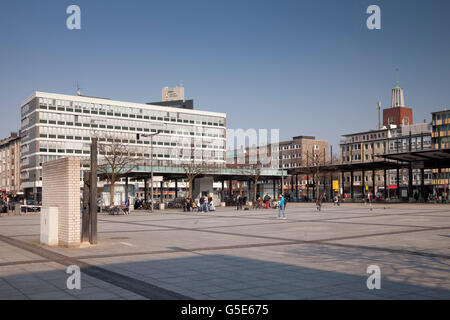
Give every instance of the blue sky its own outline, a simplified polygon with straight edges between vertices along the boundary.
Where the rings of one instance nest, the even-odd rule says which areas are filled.
[[[450,0],[400,0],[394,1],[358,0],[326,1],[186,0],[160,1],[128,0],[53,1],[1,0],[0,9],[0,136],[5,137],[19,128],[19,104],[35,90],[71,94],[75,93],[74,83],[78,81],[84,94],[136,102],[160,101],[162,87],[176,85],[183,81],[187,98],[193,98],[197,108],[228,113],[228,128],[280,128],[280,135],[283,140],[296,135],[314,135],[318,138],[329,140],[336,148],[342,134],[375,128],[377,124],[376,102],[380,99],[383,107],[389,107],[391,90],[396,81],[395,68],[399,68],[400,85],[405,89],[405,104],[414,108],[414,121],[431,120],[430,112],[450,106]],[[81,7],[82,29],[70,31],[66,27],[66,7],[74,3]],[[381,7],[381,30],[367,30],[365,9],[373,3]]]

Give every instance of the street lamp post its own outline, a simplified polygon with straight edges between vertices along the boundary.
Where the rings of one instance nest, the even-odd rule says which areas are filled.
[[[153,170],[153,137],[161,133],[162,131],[163,130],[159,130],[155,133],[149,134],[138,134],[137,137],[138,139],[136,140],[139,140],[139,136],[146,137],[150,137],[150,158],[151,164],[150,162],[151,174],[151,213],[153,213]]]
[[[151,161],[150,165],[151,169],[151,213],[153,213],[154,202],[153,197],[154,192],[153,187],[153,149],[153,136],[158,134],[159,132],[158,131],[157,133],[150,135],[150,157]]]

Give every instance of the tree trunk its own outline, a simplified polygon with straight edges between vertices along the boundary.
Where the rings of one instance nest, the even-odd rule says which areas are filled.
[[[193,177],[189,177],[188,180],[189,180],[188,184],[189,182],[189,198],[193,199],[192,198],[192,197],[193,189],[192,191],[193,183]]]
[[[112,180],[110,183],[110,205],[114,205],[114,198],[115,184],[114,186],[115,181]]]
[[[316,191],[316,199],[321,199],[320,188],[320,182],[319,175],[318,172],[314,178],[315,187]]]
[[[254,203],[256,203],[257,199],[257,180],[254,180]]]

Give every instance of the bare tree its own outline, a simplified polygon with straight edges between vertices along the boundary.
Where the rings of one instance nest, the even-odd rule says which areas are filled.
[[[186,143],[191,147],[188,149],[184,149],[180,150],[180,155],[179,153],[180,161],[180,165],[183,169],[185,173],[187,179],[189,191],[188,196],[191,199],[193,195],[193,182],[196,177],[203,173],[204,169],[200,161],[195,161],[195,155],[196,157],[195,149],[194,138],[189,138],[191,139],[186,139]]]
[[[181,165],[183,168],[185,172],[188,182],[188,186],[189,190],[188,197],[192,199],[193,191],[193,182],[196,177],[205,172],[205,168],[199,162],[195,162],[195,159],[192,158],[190,161],[182,162]]]
[[[98,146],[99,148],[99,162],[98,170],[100,174],[104,174],[110,184],[110,203],[114,205],[114,197],[115,185],[121,176],[125,175],[133,170],[137,166],[140,159],[137,157],[134,149],[130,147],[128,143],[125,143],[111,135],[106,135],[100,138]]]
[[[302,158],[301,165],[307,169],[308,175],[312,177],[313,182],[315,190],[316,197],[320,196],[319,195],[319,179],[322,173],[319,167],[326,165],[329,161],[327,157],[326,149],[324,148],[316,150],[315,151],[313,147],[311,151],[306,152]]]
[[[257,165],[252,165],[251,167],[245,170],[245,174],[248,178],[252,180],[253,184],[253,193],[254,191],[253,203],[255,204],[257,200],[257,184],[260,178],[261,174],[261,170],[259,166]]]

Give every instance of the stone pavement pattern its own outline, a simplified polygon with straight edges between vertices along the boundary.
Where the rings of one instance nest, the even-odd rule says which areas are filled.
[[[311,204],[288,204],[286,211],[287,220],[278,220],[276,210],[237,211],[232,208],[224,208],[214,213],[186,213],[169,210],[152,214],[137,211],[129,216],[99,215],[99,245],[76,249],[41,247],[39,243],[39,216],[0,217],[0,299],[250,299],[450,299],[450,205],[375,205],[371,207],[358,204],[343,204],[340,208],[327,204],[319,214]],[[72,264],[78,264],[82,270],[81,290],[67,290],[65,268]],[[381,290],[368,290],[366,284],[367,276],[366,270],[369,265],[379,265],[382,275]]]

